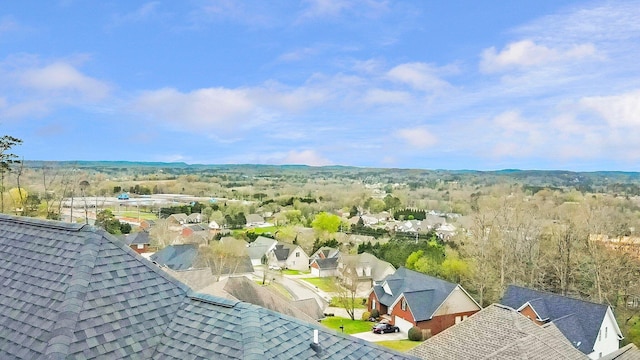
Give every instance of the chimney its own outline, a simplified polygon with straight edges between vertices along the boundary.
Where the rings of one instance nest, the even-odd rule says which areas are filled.
[[[313,341],[310,345],[311,348],[315,351],[318,356],[321,356],[322,354],[322,349],[319,343],[319,334],[317,329],[314,329],[313,332]]]

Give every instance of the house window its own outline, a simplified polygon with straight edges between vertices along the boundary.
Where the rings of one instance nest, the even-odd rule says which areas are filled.
[[[137,244],[137,249],[141,250],[144,249],[144,244]]]
[[[300,257],[300,252],[296,252],[296,257]]]
[[[605,327],[605,337],[604,335],[605,339],[606,339],[608,335],[608,327]]]
[[[462,316],[456,316],[455,319],[455,324],[459,324],[463,320]]]
[[[404,312],[406,309],[406,300],[404,299],[403,298],[401,304],[401,308]]]
[[[374,299],[372,299],[371,307],[372,311],[374,309],[376,309],[376,300]]]

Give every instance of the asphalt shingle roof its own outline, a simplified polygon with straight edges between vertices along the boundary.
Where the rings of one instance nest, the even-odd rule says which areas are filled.
[[[0,330],[0,359],[70,358],[99,359],[304,359],[360,359],[364,358],[399,359],[411,357],[308,323],[254,305],[198,294],[168,275],[107,233],[90,226],[0,215]],[[313,329],[318,330],[323,351],[319,356],[311,346]]]
[[[601,325],[608,309],[607,305],[594,303],[551,293],[539,291],[514,285],[509,285],[501,301],[502,304],[518,309],[528,302],[543,319],[553,322],[569,341],[584,353],[588,354],[592,352]]]
[[[503,305],[493,304],[484,309],[458,324],[449,328],[425,341],[408,352],[423,359],[514,359],[566,359],[585,360],[589,358],[573,347],[552,324],[542,327],[537,325],[513,309]]]
[[[177,245],[171,245],[166,247],[151,255],[150,259],[159,265],[168,267],[174,270],[186,270],[192,268],[198,255],[198,244],[181,244]]]
[[[390,306],[403,294],[407,302],[416,321],[421,321],[430,319],[439,307],[457,286],[456,284],[401,267],[393,274],[388,276],[382,284],[374,286],[374,290],[377,295],[379,300],[383,305]],[[391,294],[385,293],[384,288],[385,283],[389,287]]]

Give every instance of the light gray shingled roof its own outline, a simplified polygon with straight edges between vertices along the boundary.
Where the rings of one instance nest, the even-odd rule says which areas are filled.
[[[588,357],[572,346],[554,325],[539,326],[513,309],[503,305],[493,304],[484,309],[458,324],[449,328],[425,341],[408,352],[423,359],[521,359],[544,359],[587,360]]]
[[[389,307],[403,294],[409,306],[416,321],[421,321],[430,319],[439,307],[457,286],[456,284],[401,267],[394,274],[387,276],[383,284],[374,286],[374,290],[378,296],[379,302]],[[387,284],[392,294],[385,293],[383,289],[384,284]]]
[[[296,358],[357,359],[364,358],[399,359],[411,357],[311,324],[253,305],[194,293],[185,285],[172,278],[104,231],[89,226],[0,215],[0,316],[0,359],[69,358],[100,359],[291,359]],[[320,357],[310,345],[314,328],[318,330],[323,351]]]

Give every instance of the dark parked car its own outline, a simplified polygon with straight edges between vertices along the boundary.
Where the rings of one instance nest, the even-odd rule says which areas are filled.
[[[378,334],[387,333],[399,332],[400,331],[398,327],[396,326],[391,325],[387,323],[380,323],[376,325],[375,325],[372,330],[373,332]]]

